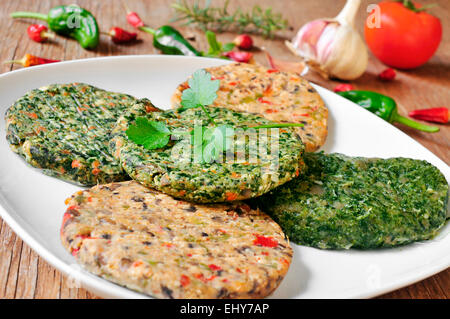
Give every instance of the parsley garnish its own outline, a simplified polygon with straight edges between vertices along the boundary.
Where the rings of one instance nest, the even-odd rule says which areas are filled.
[[[202,69],[195,72],[188,82],[189,88],[183,91],[181,99],[181,103],[182,107],[177,110],[182,111],[188,109],[201,107],[208,117],[211,123],[214,123],[214,120],[206,109],[205,106],[212,104],[217,97],[216,93],[220,85],[220,80],[211,80],[211,74]]]
[[[136,121],[135,125],[131,125],[126,132],[128,138],[137,144],[141,145],[150,150],[155,149],[161,148],[167,145],[170,139],[171,132],[163,122],[154,121],[150,121],[146,118],[142,117],[138,117]]]

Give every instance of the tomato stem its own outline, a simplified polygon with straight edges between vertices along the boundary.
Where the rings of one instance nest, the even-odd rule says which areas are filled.
[[[419,13],[425,11],[430,8],[437,6],[437,4],[431,4],[425,5],[419,8],[416,7],[414,3],[410,0],[397,0],[397,2],[402,2],[403,6],[408,9],[414,11],[412,12]]]

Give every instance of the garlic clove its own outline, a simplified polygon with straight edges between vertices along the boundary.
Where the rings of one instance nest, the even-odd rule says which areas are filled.
[[[312,21],[303,26],[291,42],[286,42],[287,47],[295,54],[303,58],[309,66],[319,72],[326,77],[330,76],[346,80],[352,80],[362,75],[367,67],[368,61],[368,54],[367,49],[360,35],[353,27],[355,16],[360,4],[360,0],[347,0],[346,5],[337,17],[333,19],[320,19]]]

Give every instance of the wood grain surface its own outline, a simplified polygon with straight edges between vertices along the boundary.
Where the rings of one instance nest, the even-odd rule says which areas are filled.
[[[53,59],[69,60],[100,56],[140,54],[158,54],[157,50],[153,49],[151,35],[139,33],[140,40],[134,44],[122,45],[115,45],[105,36],[101,36],[101,43],[95,51],[85,51],[73,40],[60,37],[46,44],[35,43],[28,39],[25,28],[34,20],[14,20],[8,17],[9,13],[15,11],[32,11],[46,13],[54,5],[75,3],[91,11],[97,18],[100,28],[104,31],[115,25],[131,30],[126,21],[124,8],[121,0],[104,0],[100,1],[78,0],[17,0],[11,1],[1,0],[0,5],[0,61],[18,59],[27,53]],[[386,67],[372,56],[367,72],[359,79],[351,83],[358,89],[374,90],[394,97],[398,103],[400,114],[406,114],[409,110],[428,107],[449,106],[450,96],[450,8],[450,0],[421,0],[422,3],[437,3],[438,7],[431,9],[432,13],[441,19],[443,26],[443,40],[435,56],[425,65],[415,70],[398,72],[397,80],[388,83],[377,80],[377,74]],[[0,298],[98,298],[85,290],[75,288],[72,282],[44,261],[15,235],[5,222],[0,220]],[[284,32],[274,40],[268,40],[261,37],[254,37],[257,46],[265,49],[278,58],[294,61],[295,57],[283,46],[284,39],[290,39],[298,28],[312,19],[335,16],[344,4],[345,0],[230,0],[230,9],[239,7],[244,11],[249,10],[253,5],[270,6],[277,12],[281,12],[287,18],[292,29]],[[450,269],[439,274],[405,288],[379,297],[383,298],[450,298]],[[127,0],[127,4],[132,10],[137,11],[148,25],[155,27],[165,24],[173,17],[173,11],[170,7],[171,0]],[[423,133],[398,125],[400,129],[423,145],[447,163],[450,163],[450,125],[441,125],[441,132],[434,134]],[[206,49],[204,35],[201,31],[188,27],[179,28],[184,35],[195,38],[194,45],[201,49]],[[332,90],[338,82],[325,80],[314,74],[307,74],[307,79]],[[378,2],[373,0],[364,0],[358,14],[357,25],[361,33],[368,4]],[[21,67],[3,63],[0,67],[1,74]],[[263,51],[255,51],[256,62],[267,64]],[[219,40],[224,42],[233,40],[235,34],[225,33],[219,35]],[[220,4],[222,1],[212,0],[213,4]]]

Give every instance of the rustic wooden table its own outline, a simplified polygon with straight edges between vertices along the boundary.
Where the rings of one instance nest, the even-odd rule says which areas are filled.
[[[147,34],[139,33],[140,41],[129,45],[114,45],[107,37],[102,36],[100,47],[94,51],[83,50],[75,41],[59,37],[49,44],[40,44],[30,41],[26,34],[26,29],[32,20],[13,20],[8,17],[9,13],[15,11],[31,11],[47,13],[50,7],[64,3],[76,3],[94,13],[102,30],[106,31],[113,26],[119,26],[130,29],[126,22],[124,8],[120,0],[104,0],[100,1],[78,0],[63,1],[53,0],[40,1],[36,0],[0,1],[0,61],[17,59],[28,53],[48,58],[65,60],[112,55],[147,54],[158,54],[152,45],[152,38]],[[399,104],[400,113],[404,114],[413,109],[426,107],[449,106],[450,92],[450,2],[446,0],[422,1],[438,3],[439,7],[430,11],[442,20],[444,32],[444,38],[436,55],[424,66],[412,71],[401,71],[394,82],[387,83],[377,80],[376,75],[385,67],[372,56],[366,74],[352,84],[358,89],[374,90],[395,97]],[[0,221],[0,298],[97,298],[83,289],[72,288],[69,280],[42,259],[17,237],[4,221]],[[323,0],[317,1],[282,0],[278,1],[262,0],[230,0],[230,9],[239,8],[246,11],[256,4],[263,6],[271,6],[277,12],[283,12],[293,29],[284,33],[281,38],[274,40],[266,40],[260,37],[255,37],[256,45],[268,49],[273,56],[289,60],[296,60],[283,45],[283,37],[290,39],[299,27],[308,21],[316,18],[334,16],[344,4],[344,0]],[[380,298],[450,298],[450,269],[439,274],[410,286],[382,296]],[[139,13],[150,26],[155,27],[166,24],[173,15],[173,11],[169,5],[175,0],[127,0],[128,6]],[[441,124],[441,132],[434,134],[423,133],[398,125],[404,132],[418,141],[447,163],[450,163],[450,126]],[[202,32],[191,28],[180,28],[185,35],[195,37],[195,46],[206,50],[206,44]],[[317,76],[309,74],[308,79],[331,90],[338,82],[324,80]],[[364,0],[358,15],[357,25],[362,29],[367,5],[376,1]],[[19,67],[7,64],[0,66],[0,72],[8,72]],[[219,36],[219,40],[228,41],[232,40],[236,34],[225,33]],[[263,52],[256,52],[256,61],[266,64]],[[222,1],[214,0],[214,5]]]

